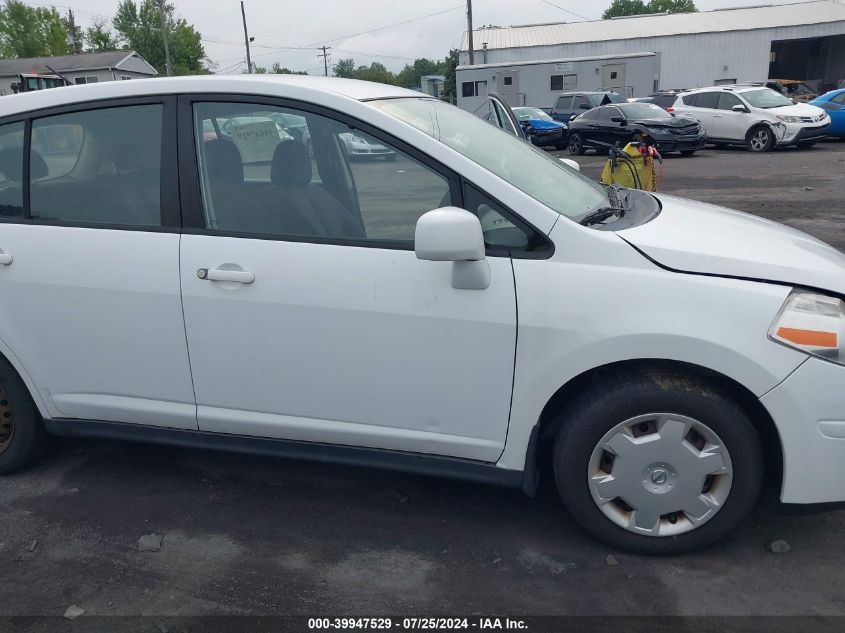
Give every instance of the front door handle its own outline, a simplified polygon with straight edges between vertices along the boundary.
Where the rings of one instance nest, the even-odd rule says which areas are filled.
[[[11,254],[5,253],[1,251],[0,252],[0,265],[9,265],[13,262],[13,258]]]
[[[240,270],[212,269],[206,269],[205,268],[197,270],[197,276],[201,279],[212,281],[223,281],[250,284],[255,281],[255,276],[252,272]]]

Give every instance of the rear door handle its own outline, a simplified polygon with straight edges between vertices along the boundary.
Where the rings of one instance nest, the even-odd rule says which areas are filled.
[[[201,279],[212,281],[226,281],[247,284],[252,284],[255,280],[255,276],[253,272],[238,270],[214,269],[208,269],[202,268],[197,271],[197,276]]]
[[[11,254],[5,253],[4,254],[1,250],[0,253],[0,265],[9,265],[13,262],[13,258]]]

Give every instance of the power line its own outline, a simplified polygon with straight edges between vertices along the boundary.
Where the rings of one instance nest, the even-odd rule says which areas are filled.
[[[401,59],[399,60],[415,61],[416,58],[412,58],[410,57],[393,55],[372,53],[373,52],[357,51],[340,48],[335,48],[334,50],[347,53],[368,56],[378,58]]]
[[[586,21],[590,21],[590,18],[588,18],[575,12],[547,0],[539,0],[549,5],[559,9],[565,12],[573,15]]]

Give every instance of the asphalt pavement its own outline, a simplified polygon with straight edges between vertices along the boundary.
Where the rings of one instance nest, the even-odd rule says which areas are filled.
[[[779,507],[773,481],[750,519],[727,541],[701,553],[669,558],[648,558],[612,551],[578,528],[559,502],[547,476],[534,500],[511,490],[359,468],[102,441],[58,440],[45,460],[30,470],[0,479],[0,615],[62,615],[73,605],[89,615],[323,615],[491,613],[515,615],[845,615],[845,511],[794,515]],[[661,188],[668,193],[740,209],[792,225],[845,249],[845,142],[831,142],[809,150],[752,155],[744,151],[708,150],[689,158],[666,158]],[[597,178],[603,158],[588,155],[577,158],[586,174]],[[786,540],[791,551],[775,555],[767,548],[775,540]]]

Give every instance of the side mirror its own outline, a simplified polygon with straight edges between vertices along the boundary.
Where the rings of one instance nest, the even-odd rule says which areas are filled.
[[[732,111],[736,112],[740,112],[744,113],[748,111],[746,107],[744,105],[738,104],[733,106],[732,107]]]
[[[617,123],[624,124],[626,123],[626,119],[622,116],[614,116],[609,119],[613,122]]]
[[[575,170],[580,172],[580,165],[575,161],[571,159],[565,158],[559,158],[559,160],[568,166]]]
[[[578,115],[574,113],[570,116],[569,120],[570,122],[576,119]]]
[[[452,273],[452,286],[457,289],[480,290],[490,286],[490,267],[486,259],[483,231],[478,217],[468,211],[454,207],[445,207],[430,211],[421,216],[417,222],[415,233],[415,253],[419,260],[453,262]]]

